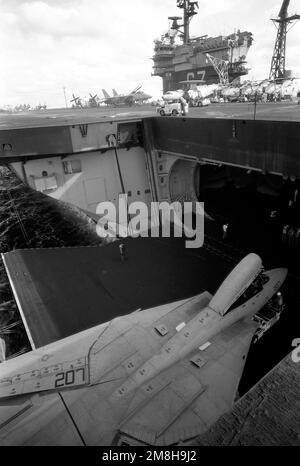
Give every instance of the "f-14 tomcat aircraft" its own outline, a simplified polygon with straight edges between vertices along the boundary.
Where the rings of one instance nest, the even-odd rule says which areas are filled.
[[[143,85],[138,85],[133,91],[128,94],[124,95],[122,94],[118,94],[114,88],[113,91],[113,96],[110,96],[105,89],[101,89],[105,98],[100,101],[102,104],[103,102],[109,105],[116,106],[121,106],[126,105],[131,106],[137,103],[142,103],[146,101],[151,98],[151,95],[147,94],[140,90]]]
[[[207,292],[190,299],[142,311],[137,311],[48,345],[11,360],[3,362],[0,366],[0,445],[96,445],[127,444],[166,445],[187,441],[207,430],[216,420],[232,407],[252,338],[258,327],[253,317],[270,299],[282,285],[287,273],[286,269],[263,270],[261,259],[255,254],[249,254],[231,272],[213,296]]]

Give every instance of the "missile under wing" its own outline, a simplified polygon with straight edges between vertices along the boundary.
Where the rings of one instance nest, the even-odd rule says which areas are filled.
[[[250,254],[242,260],[225,280],[213,296],[206,292],[193,298],[130,314],[43,347],[1,364],[0,391],[0,445],[105,445],[135,442],[148,445],[169,445],[188,440],[205,431],[224,413],[232,407],[252,338],[258,325],[252,318],[270,299],[280,287],[286,276],[286,268],[263,272],[261,259],[256,254]]]

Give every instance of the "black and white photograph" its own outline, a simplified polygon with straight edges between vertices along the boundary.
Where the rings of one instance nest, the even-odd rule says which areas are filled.
[[[277,447],[300,446],[300,0],[110,0],[0,0],[0,47],[2,61],[0,79],[0,447],[97,446],[98,464],[114,461],[133,464],[141,461],[199,463],[204,447]]]

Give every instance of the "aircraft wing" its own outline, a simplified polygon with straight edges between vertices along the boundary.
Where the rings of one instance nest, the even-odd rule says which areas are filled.
[[[121,423],[119,430],[121,437],[132,437],[147,444],[160,445],[168,445],[190,439],[206,431],[217,419],[231,408],[233,404],[252,338],[256,327],[251,323],[239,322],[217,336],[210,341],[210,345],[205,349],[200,350],[189,355],[178,364],[165,371],[136,392],[130,404],[125,418]]]
[[[141,89],[142,85],[140,83],[139,85],[135,87],[131,93],[127,95],[132,95],[136,93]]]
[[[129,359],[127,354],[124,360],[112,361],[110,369],[93,385],[83,387],[76,390],[63,390],[59,393],[42,393],[15,398],[0,403],[0,445],[81,445],[108,445],[119,442],[128,437],[133,438],[142,443],[153,445],[167,445],[190,439],[205,431],[223,414],[230,409],[233,403],[248,351],[256,326],[252,321],[246,322],[242,321],[233,325],[213,338],[208,344],[195,351],[148,382],[124,397],[120,395],[120,388],[131,372],[136,357],[144,359],[141,355],[133,352]],[[105,357],[102,350],[106,348],[105,343],[99,354],[100,365]]]
[[[192,298],[129,314],[63,339],[1,364],[2,374],[0,381],[0,445],[59,445],[65,433],[69,444],[100,445],[110,445],[134,442],[149,445],[170,445],[189,440],[209,429],[218,418],[232,407],[252,338],[259,324],[251,319],[279,288],[287,276],[287,269],[276,269],[265,272],[260,276],[260,289],[251,290],[252,297],[227,313],[230,307],[253,282],[261,270],[262,264],[261,258],[255,254],[249,254],[229,274],[213,296],[206,292]],[[59,434],[66,425],[64,434]]]
[[[0,406],[0,446],[42,446],[46,445],[57,446],[79,446],[85,444],[65,405],[61,394],[56,393],[45,396],[36,395],[32,397],[27,395],[20,398],[16,398],[6,401],[6,403]]]
[[[126,443],[132,441],[148,445],[168,445],[189,440],[207,430],[222,415],[232,407],[256,325],[253,321],[242,321],[233,325],[213,338],[210,343],[191,353],[181,360],[135,390],[125,395],[122,391],[123,384],[135,369],[133,364],[140,355],[134,354],[120,363],[111,365],[111,370],[93,386],[82,391],[79,400],[78,393],[70,391],[63,394],[64,401],[78,429],[88,445],[105,445]]]

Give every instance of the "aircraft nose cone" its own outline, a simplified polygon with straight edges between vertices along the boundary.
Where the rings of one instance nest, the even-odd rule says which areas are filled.
[[[288,269],[286,268],[279,268],[278,271],[278,273],[281,278],[282,282],[284,282],[286,278],[288,273]]]
[[[274,283],[274,287],[277,289],[279,289],[284,282],[286,278],[288,273],[288,269],[286,268],[278,268],[272,270],[272,278]]]

